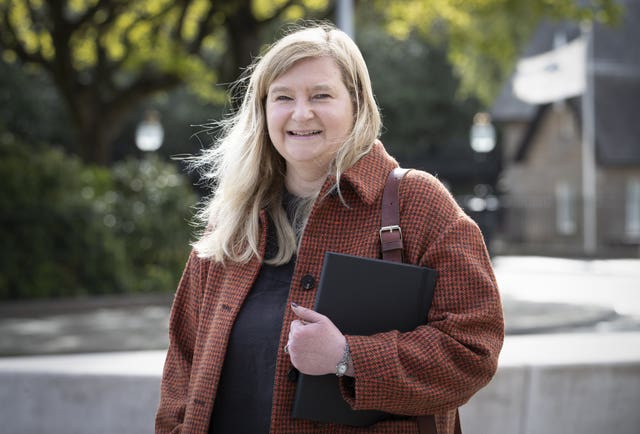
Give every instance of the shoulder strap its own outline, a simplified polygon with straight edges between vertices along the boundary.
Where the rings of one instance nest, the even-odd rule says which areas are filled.
[[[403,262],[402,252],[403,248],[402,232],[400,227],[399,198],[399,188],[401,180],[410,169],[403,169],[398,167],[391,171],[388,177],[383,193],[381,215],[381,223],[380,234],[382,257],[385,260],[396,262]],[[420,434],[437,434],[437,429],[434,415],[426,415],[417,417],[419,430]],[[456,411],[455,427],[454,434],[461,434],[461,430],[458,411]]]
[[[419,432],[421,434],[437,434],[437,429],[434,415],[427,415],[425,416],[420,416],[417,418],[418,422]],[[454,434],[462,434],[459,414],[459,410],[456,409],[454,425]]]
[[[389,175],[383,192],[381,216],[381,227],[379,232],[381,243],[382,258],[389,261],[402,262],[402,257],[403,245],[401,229],[399,225],[400,221],[399,206],[399,187],[402,179],[409,169],[403,169],[398,167],[392,170]]]

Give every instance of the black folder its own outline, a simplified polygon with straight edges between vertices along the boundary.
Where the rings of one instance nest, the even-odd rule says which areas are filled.
[[[325,256],[314,309],[330,318],[343,334],[356,335],[370,335],[391,330],[410,331],[425,323],[432,298],[437,274],[436,270],[404,263],[392,262],[329,252]],[[339,378],[333,374],[318,376],[299,374],[291,417],[317,421],[358,426],[367,426],[391,416],[385,412],[370,410],[352,410],[343,398],[339,388]]]

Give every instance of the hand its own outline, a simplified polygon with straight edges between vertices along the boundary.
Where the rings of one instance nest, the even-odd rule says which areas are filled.
[[[346,338],[331,321],[328,317],[311,310],[292,303],[291,308],[298,319],[291,322],[288,342],[287,344],[289,356],[294,367],[304,374],[313,375],[320,375],[335,373],[338,362],[342,359],[346,342]]]

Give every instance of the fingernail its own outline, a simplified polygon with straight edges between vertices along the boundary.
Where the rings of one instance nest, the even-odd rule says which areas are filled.
[[[297,303],[293,302],[291,302],[291,307],[293,308],[297,308],[299,307]]]

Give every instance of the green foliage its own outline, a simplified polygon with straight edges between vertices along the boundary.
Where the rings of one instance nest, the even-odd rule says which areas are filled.
[[[85,161],[105,165],[112,162],[115,137],[122,131],[129,117],[141,102],[154,95],[185,85],[204,100],[223,105],[228,99],[226,88],[219,84],[231,82],[260,50],[262,30],[283,19],[300,16],[327,6],[328,0],[239,0],[229,1],[185,0],[178,2],[167,0],[67,0],[46,2],[39,0],[0,0],[0,55],[6,63],[18,62],[45,71],[57,89],[60,100],[72,120],[74,149]]]
[[[572,0],[396,0],[375,0],[376,7],[385,13],[387,31],[399,39],[406,39],[413,30],[418,30],[434,42],[446,43],[449,58],[461,80],[461,92],[466,95],[474,95],[489,104],[503,81],[511,71],[522,46],[542,19],[573,20],[577,21],[592,20],[608,23],[616,22],[621,12],[616,0],[594,0],[587,2]]]
[[[384,129],[382,139],[394,156],[406,164],[414,166],[429,160],[447,158],[460,159],[469,151],[468,130],[474,114],[481,107],[477,100],[460,98],[456,96],[460,81],[454,75],[446,54],[446,50],[428,41],[420,34],[413,32],[402,41],[378,30],[382,18],[371,11],[360,11],[358,17],[362,23],[359,28],[358,42],[368,65],[376,98],[382,110]]]
[[[74,149],[86,161],[108,164],[113,160],[112,145],[139,104],[152,96],[185,85],[205,100],[220,105],[229,101],[224,83],[233,81],[265,42],[271,42],[273,29],[281,23],[302,18],[324,18],[335,9],[335,3],[328,0],[237,0],[229,1],[185,0],[178,2],[167,0],[67,0],[52,2],[37,0],[0,0],[0,54],[6,63],[16,62],[37,67],[48,74],[66,111],[75,134]],[[487,105],[511,70],[521,46],[542,18],[581,20],[590,19],[611,23],[620,13],[616,0],[372,0],[356,2],[359,10],[375,9],[385,16],[384,30],[399,40],[405,40],[418,31],[433,44],[441,44],[460,81],[460,94],[479,98]]]
[[[153,292],[174,289],[177,275],[184,265],[188,253],[189,223],[191,212],[197,198],[187,184],[185,177],[179,174],[174,165],[163,163],[156,155],[151,155],[142,160],[131,159],[115,165],[112,171],[113,190],[101,196],[97,203],[100,209],[105,211],[108,217],[106,223],[113,231],[116,238],[126,240],[127,255],[136,274],[127,285],[138,292]]]
[[[41,147],[30,147],[18,142],[8,133],[0,136],[0,207],[2,211],[0,237],[0,299],[38,298],[131,292],[170,291],[174,289],[188,252],[190,207],[195,203],[195,195],[173,166],[152,158],[137,162],[131,161],[116,165],[112,171],[104,168],[84,166],[77,158],[68,156],[58,149]]]
[[[33,68],[23,68],[18,65],[4,62],[0,58],[0,130],[8,130],[29,142],[68,143],[72,141],[71,122],[65,107],[61,107],[59,94],[50,79],[43,73]]]
[[[230,2],[217,2],[206,0],[189,0],[178,2],[167,0],[112,0],[107,2],[91,0],[68,0],[60,2],[50,2],[19,0],[2,0],[0,4],[0,42],[5,60],[20,59],[26,63],[64,67],[75,75],[83,74],[86,81],[110,81],[101,85],[118,85],[135,81],[135,77],[154,72],[178,77],[200,95],[208,100],[220,103],[227,99],[224,90],[216,86],[219,76],[218,70],[228,54],[230,40],[226,25],[246,13],[247,25],[267,23],[276,18],[295,20],[310,12],[328,8],[328,0],[316,0],[294,1],[238,0]]]

